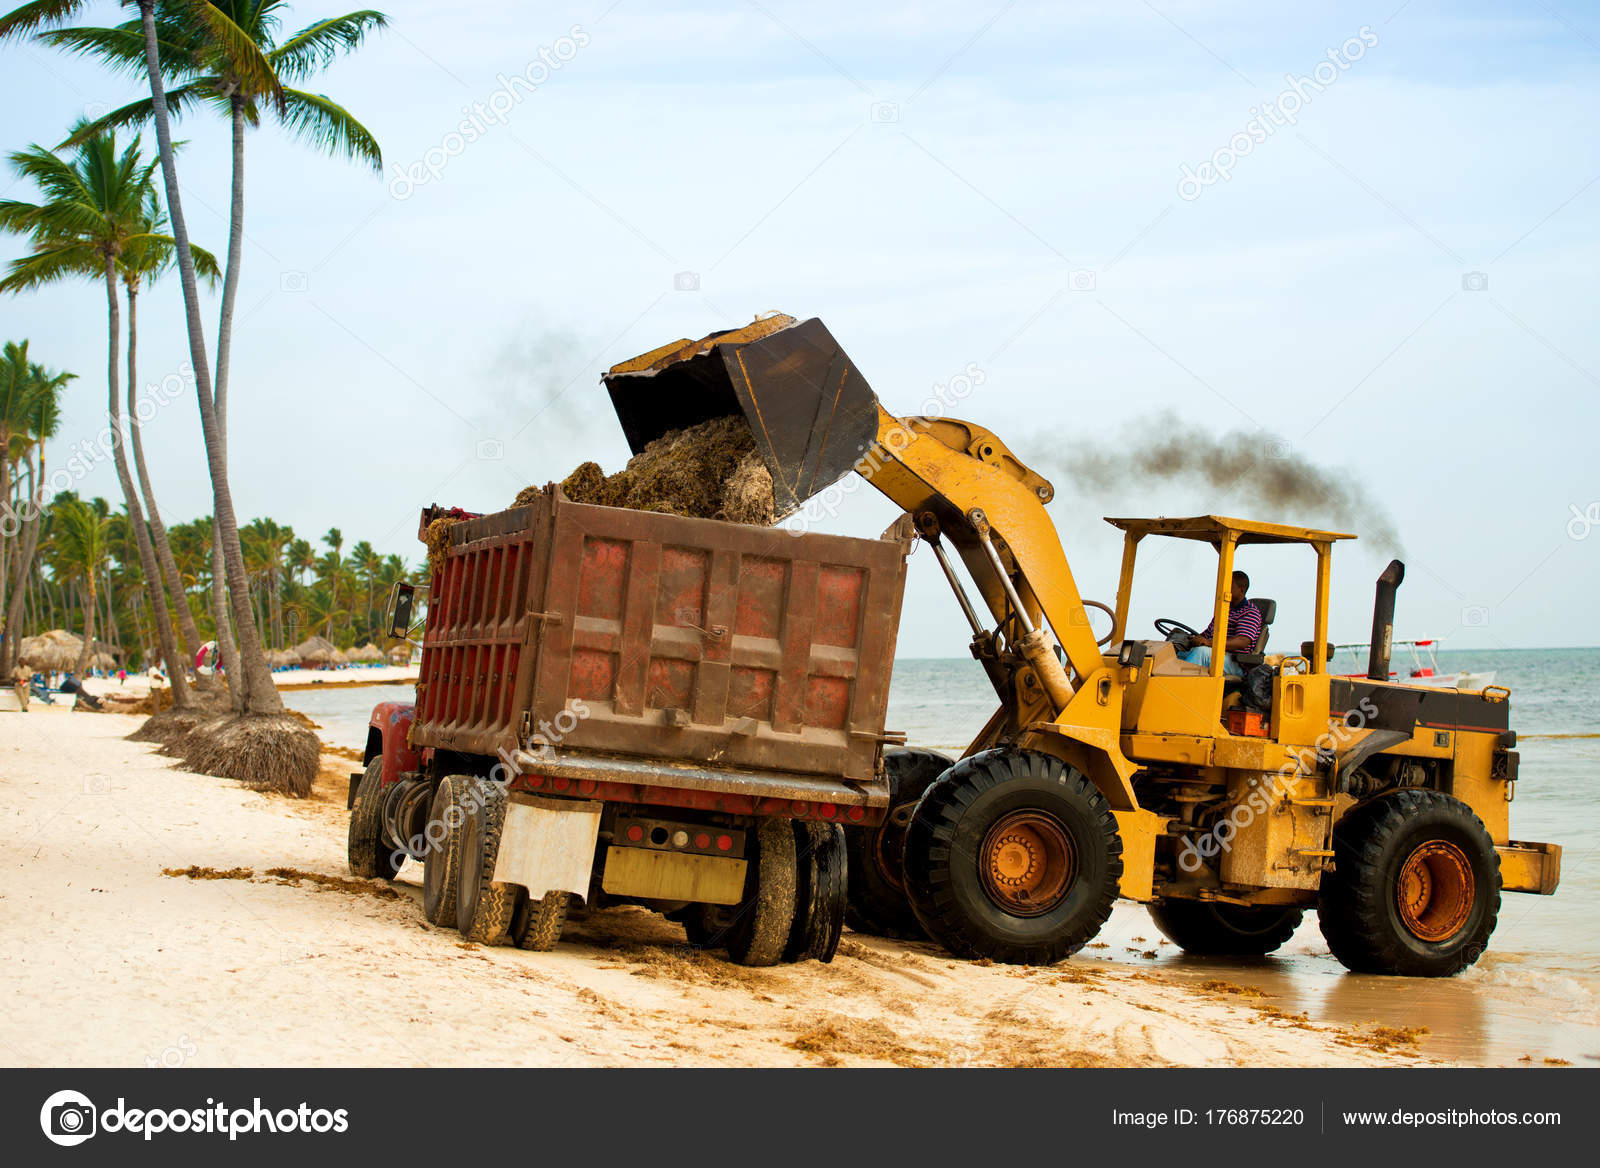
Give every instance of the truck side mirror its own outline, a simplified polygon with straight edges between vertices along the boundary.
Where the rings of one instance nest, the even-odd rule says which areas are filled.
[[[401,639],[407,637],[411,629],[414,601],[415,585],[402,581],[397,581],[392,589],[388,607],[387,635],[392,638]]]

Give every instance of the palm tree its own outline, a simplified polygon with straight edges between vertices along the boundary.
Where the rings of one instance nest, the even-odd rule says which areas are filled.
[[[81,139],[69,161],[37,145],[9,156],[18,174],[35,182],[44,198],[36,204],[13,200],[0,201],[0,228],[33,236],[33,252],[10,265],[9,273],[0,283],[0,291],[18,293],[66,278],[93,275],[104,279],[108,316],[108,402],[114,462],[139,549],[140,561],[176,707],[188,705],[187,684],[160,581],[161,577],[121,438],[121,396],[119,384],[120,304],[118,293],[120,266],[129,247],[141,250],[148,244],[170,249],[173,239],[147,230],[155,218],[153,176],[157,162],[144,160],[137,140],[119,154],[113,131]]]
[[[373,640],[373,627],[372,610],[375,578],[383,560],[368,541],[360,541],[353,547],[350,564],[363,579],[365,586],[364,627],[360,636],[369,641]]]
[[[368,161],[381,174],[381,153],[370,133],[336,102],[285,85],[310,77],[340,53],[357,49],[368,33],[387,24],[381,12],[363,11],[320,21],[278,43],[281,3],[275,1],[202,3],[196,0],[136,0],[140,19],[114,28],[59,28],[83,7],[83,0],[34,0],[0,20],[0,39],[51,26],[41,40],[102,58],[115,68],[137,70],[141,57],[151,97],[111,112],[89,129],[154,120],[177,250],[218,531],[243,666],[235,673],[246,712],[274,713],[283,710],[250,618],[248,583],[227,474],[226,407],[234,305],[242,251],[244,130],[259,123],[262,107],[298,137],[322,149]],[[206,356],[195,275],[173,157],[170,119],[198,103],[227,109],[233,131],[233,171],[229,253],[220,313],[215,393]],[[168,94],[168,77],[184,82]]]
[[[30,573],[41,520],[42,480],[33,467],[33,450],[45,437],[53,436],[59,421],[56,398],[74,374],[49,372],[29,359],[28,342],[7,342],[0,352],[0,508],[6,509],[0,513],[0,632],[13,633],[20,627],[22,590]],[[12,505],[13,468],[25,465],[29,475],[28,493],[18,492],[18,504]],[[6,636],[0,647],[0,666],[9,671],[16,636]],[[11,606],[6,605],[8,577],[15,575]],[[10,548],[15,543],[14,562]]]
[[[108,556],[110,522],[104,500],[96,499],[89,505],[70,493],[58,497],[52,506],[55,522],[52,534],[53,570],[58,580],[77,584],[81,591],[83,611],[83,645],[75,670],[81,674],[87,667],[95,636],[95,619],[99,592],[98,581]]]
[[[45,521],[44,494],[46,464],[45,442],[56,436],[60,423],[59,396],[74,375],[69,373],[52,373],[26,361],[26,341],[20,348],[21,362],[27,365],[32,386],[25,396],[23,405],[14,413],[8,411],[9,440],[5,454],[8,464],[14,451],[25,465],[30,478],[29,503],[14,567],[10,607],[5,613],[5,630],[20,631],[28,582],[33,575],[35,558]],[[18,636],[8,636],[0,654],[0,664],[9,670],[18,653]],[[17,346],[8,342],[0,369],[11,369],[19,355]]]

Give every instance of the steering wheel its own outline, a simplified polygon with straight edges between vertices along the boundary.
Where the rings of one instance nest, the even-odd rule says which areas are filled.
[[[1181,633],[1191,637],[1198,636],[1198,631],[1180,621],[1169,618],[1159,618],[1154,621],[1155,630],[1168,640],[1173,640],[1173,633]]]
[[[1083,606],[1096,608],[1104,612],[1113,619],[1113,628],[1109,630],[1105,637],[1096,641],[1097,647],[1103,647],[1109,643],[1115,630],[1115,622],[1116,618],[1115,611],[1109,606],[1103,603],[1080,597]]]

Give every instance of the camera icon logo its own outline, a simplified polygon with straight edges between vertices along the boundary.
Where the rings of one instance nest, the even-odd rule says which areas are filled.
[[[1461,280],[1462,290],[1472,292],[1480,292],[1488,289],[1488,274],[1481,271],[1471,271],[1463,274]]]
[[[1464,606],[1461,612],[1461,622],[1464,627],[1484,627],[1489,624],[1490,614],[1489,609],[1483,606]]]
[[[700,290],[700,277],[698,273],[690,271],[682,271],[675,274],[673,278],[673,287],[676,292],[695,292]]]
[[[109,793],[111,789],[109,776],[102,774],[90,774],[83,777],[83,794],[88,795],[104,795]]]
[[[1291,442],[1283,438],[1274,437],[1267,440],[1264,445],[1263,449],[1265,457],[1272,460],[1286,460],[1292,457],[1293,451],[1293,446]]]
[[[94,122],[104,117],[111,111],[111,107],[104,102],[95,101],[86,104],[83,108],[84,117]]]
[[[307,272],[291,270],[280,273],[280,291],[288,293],[302,293],[308,290],[309,282]]]
[[[84,1095],[74,1090],[62,1090],[54,1093],[45,1100],[40,1113],[41,1127],[46,1138],[60,1146],[76,1146],[94,1136],[97,1130],[97,1107]]]
[[[1096,272],[1090,269],[1075,269],[1069,275],[1069,285],[1072,291],[1095,291],[1097,284],[1097,277]]]
[[[897,103],[880,101],[871,103],[869,110],[869,117],[871,122],[878,124],[891,124],[899,121],[899,109]]]
[[[504,443],[497,439],[486,439],[479,441],[476,445],[476,459],[487,461],[497,461],[504,458]]]

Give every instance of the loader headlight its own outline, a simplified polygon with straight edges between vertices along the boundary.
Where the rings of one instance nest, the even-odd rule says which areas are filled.
[[[1125,640],[1120,647],[1117,659],[1119,666],[1130,668],[1138,668],[1146,658],[1147,652],[1144,642],[1136,640]]]

